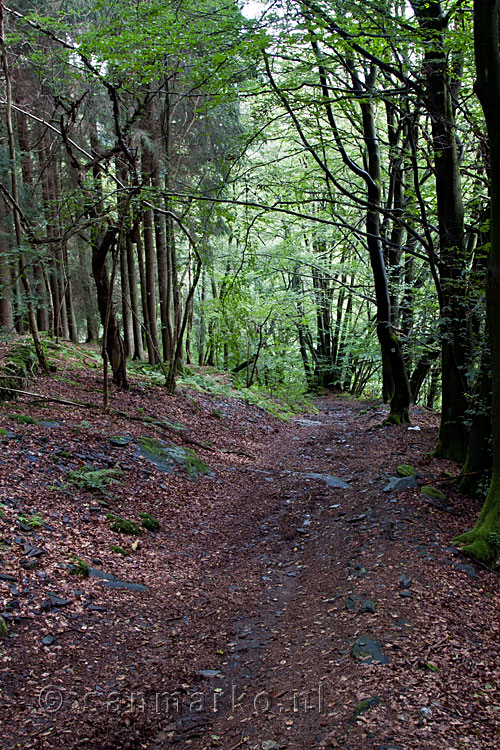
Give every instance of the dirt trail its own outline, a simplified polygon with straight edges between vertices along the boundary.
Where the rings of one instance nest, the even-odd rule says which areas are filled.
[[[38,426],[26,427],[28,437],[9,442],[0,471],[0,482],[25,481],[27,502],[38,496],[50,521],[37,544],[45,544],[44,565],[28,573],[20,551],[17,561],[4,552],[0,583],[11,591],[22,581],[11,643],[0,651],[1,749],[26,748],[65,750],[164,750],[168,748],[273,750],[341,747],[356,750],[498,749],[499,744],[499,577],[460,558],[448,542],[472,522],[478,507],[458,494],[444,472],[456,472],[455,465],[428,457],[436,437],[437,415],[422,409],[413,409],[413,427],[382,427],[384,407],[333,396],[316,400],[318,412],[283,424],[242,403],[205,396],[183,397],[156,404],[158,417],[186,423],[199,439],[211,437],[214,448],[203,456],[214,472],[191,483],[178,472],[168,476],[148,467],[129,444],[117,449],[127,478],[114,499],[124,517],[152,511],[161,521],[161,531],[141,537],[139,551],[120,561],[108,553],[113,540],[102,509],[63,493],[55,497],[41,488],[49,470],[41,451],[60,456],[61,439],[56,427],[48,438]],[[110,466],[108,435],[133,429],[128,423],[96,422],[94,437],[83,440],[67,421],[65,451]],[[81,549],[110,572],[145,586],[147,590],[110,590],[92,578],[77,581],[67,573],[67,552]],[[411,464],[419,471],[418,488],[383,491],[400,464]],[[121,408],[147,407],[154,393],[136,391]],[[425,500],[419,493],[425,483],[444,489],[447,501]],[[67,598],[65,604],[42,602],[48,591]],[[73,425],[88,414],[72,414]],[[45,407],[44,420],[54,417]]]
[[[460,526],[453,514],[434,512],[413,489],[394,493],[382,491],[399,464],[411,462],[428,480],[439,479],[443,467],[426,456],[434,438],[437,417],[420,408],[414,411],[414,423],[421,429],[379,428],[385,411],[343,399],[326,398],[318,401],[319,415],[299,420],[260,465],[246,468],[249,491],[242,498],[242,513],[246,504],[269,511],[256,521],[233,563],[243,571],[260,570],[261,588],[258,598],[236,615],[220,639],[224,653],[216,674],[197,686],[188,718],[177,725],[170,740],[194,748],[222,747],[227,750],[240,747],[260,749],[334,747],[389,750],[446,747],[498,747],[497,726],[483,687],[490,673],[499,667],[486,638],[477,641],[484,613],[474,612],[475,604],[486,604],[481,584],[496,585],[490,574],[452,567],[467,561],[457,560],[446,542]],[[474,695],[474,685],[464,686],[461,671],[482,668],[482,693]],[[349,483],[349,489],[330,488],[325,480],[332,475]],[[491,663],[479,665],[483,644],[489,652]],[[467,628],[461,612],[472,604]],[[352,652],[357,641],[359,654]]]

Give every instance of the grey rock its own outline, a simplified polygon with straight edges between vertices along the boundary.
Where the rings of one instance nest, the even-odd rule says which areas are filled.
[[[218,676],[221,672],[220,670],[214,669],[203,669],[197,671],[197,674],[207,679]]]
[[[115,447],[123,447],[129,444],[133,441],[133,437],[129,436],[114,436],[110,438],[110,443]]]
[[[457,570],[459,570],[466,573],[468,577],[472,579],[476,579],[477,575],[476,571],[472,565],[466,564],[455,564],[453,567]]]
[[[405,489],[411,489],[419,487],[414,476],[405,477],[391,476],[387,485],[383,489],[384,492],[388,492],[397,491]]]
[[[361,603],[360,608],[360,610],[359,610],[361,614],[375,614],[376,610],[376,608],[375,603],[371,600],[365,600]]]
[[[424,719],[428,720],[432,720],[433,716],[432,708],[428,707],[423,707],[419,709],[419,712]]]
[[[121,580],[111,574],[96,568],[89,567],[89,577],[99,579],[104,586],[115,589],[120,589],[143,592],[144,591],[148,591],[148,587],[142,584],[134,583]]]
[[[409,589],[412,583],[412,579],[408,576],[406,574],[402,574],[399,579],[401,589]]]
[[[193,480],[202,475],[208,474],[213,475],[213,471],[199,458],[193,450],[172,444],[168,444],[161,440],[154,439],[147,437],[140,437],[136,440],[138,444],[135,456],[141,456],[154,464],[159,471],[168,473],[172,473],[175,467],[179,466],[185,469],[189,479]]]
[[[142,584],[134,583],[123,581],[117,580],[113,581],[103,580],[102,584],[110,588],[117,589],[121,589],[135,591],[143,592],[148,591],[148,587]]]
[[[329,487],[334,488],[345,489],[350,487],[350,485],[342,479],[333,475],[317,473],[313,472],[311,472],[304,474],[304,478],[315,479],[320,480],[325,482]]]
[[[55,608],[59,608],[71,604],[71,601],[63,598],[53,593],[49,593],[49,599],[51,607]]]
[[[54,642],[54,637],[51,635],[47,635],[41,641],[44,646],[51,646]]]
[[[389,664],[389,658],[382,651],[381,644],[365,634],[357,638],[352,648],[351,653],[355,660],[360,663],[371,664],[379,663],[380,664]]]

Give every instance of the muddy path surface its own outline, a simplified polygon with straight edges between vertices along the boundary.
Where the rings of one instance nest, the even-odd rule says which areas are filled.
[[[126,477],[109,502],[128,518],[142,510],[160,518],[160,531],[141,535],[139,546],[125,558],[108,553],[115,540],[102,508],[93,500],[76,502],[74,492],[46,493],[46,453],[61,455],[61,431],[29,425],[22,439],[8,442],[0,469],[7,475],[11,492],[17,478],[27,488],[24,502],[19,488],[13,514],[39,494],[49,523],[35,536],[41,552],[38,567],[26,564],[28,530],[15,526],[12,539],[6,531],[0,569],[11,636],[0,644],[0,689],[1,747],[103,750],[193,748],[268,750],[343,747],[352,750],[412,750],[432,748],[499,748],[499,611],[498,576],[460,557],[449,541],[473,522],[478,506],[453,489],[457,466],[430,457],[439,418],[434,413],[415,407],[411,426],[380,427],[386,412],[381,405],[332,396],[316,400],[317,413],[281,423],[248,404],[191,395],[167,403],[164,416],[186,424],[199,441],[212,437],[212,448],[198,452],[210,464],[211,472],[191,482],[180,473],[166,474],[145,463],[132,444],[115,440],[118,429],[139,440],[126,422],[94,424],[95,433],[68,432],[83,414],[69,418],[63,452],[93,459],[94,466],[111,465],[109,433]],[[68,574],[67,556],[74,552],[115,577],[78,579]],[[129,408],[147,405],[151,393],[131,393]],[[418,473],[416,479],[396,478],[400,465],[411,465]],[[422,497],[421,488],[430,484],[445,497]]]

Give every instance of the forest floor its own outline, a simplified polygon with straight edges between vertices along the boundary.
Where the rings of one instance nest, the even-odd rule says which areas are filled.
[[[0,466],[0,628],[0,748],[73,750],[182,749],[263,750],[329,748],[356,750],[497,749],[500,745],[500,593],[497,573],[474,565],[451,546],[452,537],[472,525],[479,503],[459,494],[453,482],[458,466],[429,456],[436,439],[438,415],[421,407],[412,409],[412,426],[381,427],[386,408],[377,403],[329,395],[315,400],[316,412],[283,422],[240,400],[182,389],[174,398],[138,376],[127,394],[112,390],[110,414],[100,410],[100,377],[82,355],[59,364],[57,376],[34,380],[29,389],[47,395],[95,403],[96,409],[33,400],[30,396],[0,406],[1,445]],[[161,528],[132,537],[114,530],[109,514],[140,523],[143,512],[158,520]],[[420,472],[414,488],[387,490],[400,464],[410,464]],[[110,469],[118,463],[123,474],[105,488],[101,474],[82,477],[70,471]],[[421,486],[429,484],[444,492],[445,500],[421,496]],[[173,444],[196,451],[209,471],[189,453],[167,451]],[[91,567],[89,577],[77,574],[78,557]],[[177,461],[184,457],[192,478]]]

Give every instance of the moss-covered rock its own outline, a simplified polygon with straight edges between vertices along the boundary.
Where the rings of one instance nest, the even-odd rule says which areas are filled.
[[[398,476],[403,477],[411,477],[409,476],[417,477],[418,471],[412,466],[408,464],[402,464],[397,467],[396,472]]]
[[[158,520],[147,513],[140,513],[139,516],[141,519],[141,526],[151,531],[155,531],[160,528],[160,524]]]
[[[204,461],[197,456],[195,452],[191,449],[172,444],[168,444],[161,440],[147,436],[142,436],[137,439],[138,448],[137,453],[151,462],[156,466],[158,470],[171,473],[176,465],[178,465],[184,468],[189,478],[193,480],[202,475],[211,473],[211,470]]]
[[[25,389],[28,380],[33,377],[36,367],[37,360],[35,351],[33,345],[23,342],[12,347],[7,357],[7,361],[0,369],[0,401],[9,401],[14,400],[17,396],[16,391]]]
[[[421,487],[421,496],[439,500],[446,500],[446,495],[440,490],[432,486],[426,486]]]
[[[133,521],[119,517],[113,514],[109,513],[105,516],[110,523],[111,530],[120,533],[135,536],[139,536],[141,533],[141,529],[138,524]]]

